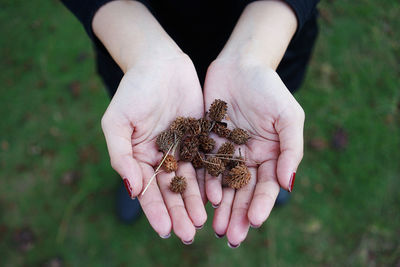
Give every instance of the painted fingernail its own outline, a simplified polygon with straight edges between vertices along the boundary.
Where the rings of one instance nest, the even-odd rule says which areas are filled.
[[[293,172],[290,178],[289,183],[289,192],[292,192],[295,180],[296,172]]]
[[[212,203],[212,207],[215,209],[219,207],[221,205],[219,204],[215,205],[213,204]]]
[[[164,236],[160,235],[161,238],[164,239],[168,239],[171,235],[171,233],[168,234]]]
[[[215,236],[219,239],[224,237],[226,235],[224,234],[220,235],[216,233],[215,232]]]
[[[125,187],[129,194],[129,195],[133,200],[133,189],[130,184],[129,180],[126,178],[123,179],[123,180]]]
[[[189,241],[183,241],[182,239],[182,243],[186,245],[189,245],[193,243],[194,239],[193,239]]]
[[[195,229],[198,230],[202,229],[204,225],[204,224],[200,226],[195,226]]]
[[[236,245],[232,245],[231,243],[227,242],[228,246],[233,249],[239,247],[240,245],[240,243]]]
[[[250,224],[250,227],[256,229],[260,227],[262,225],[256,225]]]

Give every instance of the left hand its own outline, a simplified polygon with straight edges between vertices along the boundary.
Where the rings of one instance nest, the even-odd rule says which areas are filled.
[[[246,237],[250,226],[259,227],[268,217],[281,187],[291,192],[294,180],[292,178],[303,156],[303,139],[304,111],[283,83],[277,73],[272,69],[261,64],[250,64],[224,58],[215,60],[208,69],[204,90],[204,96],[206,108],[216,99],[221,99],[228,103],[228,127],[237,127],[247,130],[251,137],[246,145],[241,146],[242,154],[245,158],[252,176],[249,184],[239,190],[221,187],[221,175],[218,179],[206,173],[206,192],[209,200],[216,209],[213,223],[213,227],[217,235],[221,236],[226,234],[229,244],[233,247],[238,246]]]

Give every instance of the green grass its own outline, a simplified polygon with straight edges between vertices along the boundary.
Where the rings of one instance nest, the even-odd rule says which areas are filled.
[[[65,266],[218,266],[289,266],[332,265],[383,266],[400,264],[400,101],[400,6],[397,1],[329,1],[321,4],[320,35],[304,87],[295,95],[306,111],[305,141],[306,145],[305,156],[297,176],[295,189],[290,205],[273,211],[269,219],[260,230],[251,230],[247,239],[239,249],[231,250],[226,245],[226,240],[215,239],[211,226],[212,214],[210,209],[208,222],[204,229],[199,231],[193,245],[186,247],[174,236],[167,240],[161,240],[153,231],[144,217],[134,226],[122,226],[114,217],[114,193],[119,181],[109,165],[108,155],[100,127],[100,120],[109,100],[102,84],[95,72],[94,60],[90,42],[77,20],[57,1],[7,1],[0,2],[0,80],[1,84],[0,127],[0,266],[33,266],[60,259]],[[17,237],[21,229],[31,229],[35,238],[29,246]],[[334,146],[331,141],[341,128],[347,142]],[[72,183],[65,183],[65,176],[72,173],[77,179]]]

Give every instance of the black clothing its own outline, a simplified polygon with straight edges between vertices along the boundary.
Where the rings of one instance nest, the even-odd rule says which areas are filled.
[[[170,36],[178,45],[192,60],[196,68],[200,82],[204,82],[206,71],[209,65],[217,56],[225,44],[246,5],[254,1],[250,0],[220,0],[216,1],[208,0],[199,1],[165,0],[141,0],[146,5]],[[305,72],[318,32],[316,20],[317,14],[316,5],[319,0],[284,0],[295,12],[298,22],[298,29],[277,69],[278,73],[287,87],[292,92],[299,88],[304,77]],[[75,14],[82,23],[90,38],[94,41],[96,54],[98,71],[108,88],[110,95],[114,94],[123,75],[121,70],[98,39],[94,36],[91,25],[95,13],[100,7],[111,0],[61,0],[65,5]]]

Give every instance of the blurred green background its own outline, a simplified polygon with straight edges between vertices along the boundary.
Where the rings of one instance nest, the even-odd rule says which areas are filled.
[[[57,1],[19,1],[1,0],[0,5],[0,100],[0,266],[7,266],[215,266],[219,265],[246,266],[311,266],[315,265],[338,266],[400,266],[400,260],[400,89],[400,5],[397,0],[329,1],[320,4],[320,35],[304,87],[295,96],[306,111],[305,140],[305,156],[297,176],[295,189],[290,204],[285,207],[273,210],[269,219],[260,229],[251,230],[246,241],[236,250],[229,249],[225,239],[216,239],[211,227],[212,215],[210,207],[207,225],[198,231],[194,245],[186,246],[175,236],[162,241],[151,228],[144,217],[134,226],[126,226],[119,223],[114,216],[114,193],[119,181],[110,166],[105,144],[100,127],[100,119],[109,101],[103,86],[94,69],[94,60],[90,42],[77,20]]]

